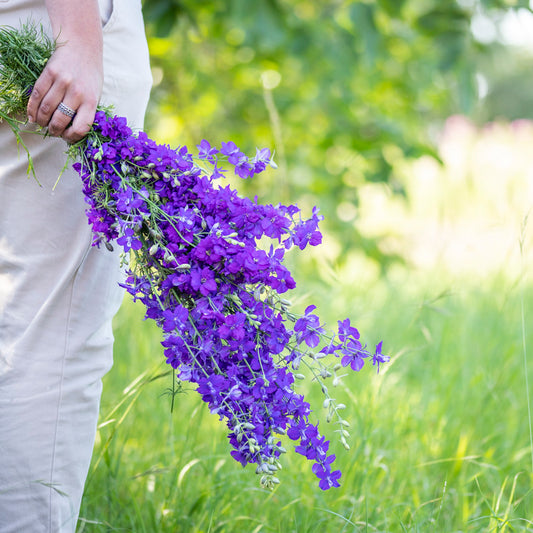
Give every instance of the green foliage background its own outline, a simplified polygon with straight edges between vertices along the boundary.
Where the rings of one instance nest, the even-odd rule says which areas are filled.
[[[451,275],[443,261],[426,273],[407,265],[390,267],[384,239],[363,232],[358,190],[373,181],[390,193],[384,210],[399,199],[435,205],[443,224],[487,228],[498,224],[486,173],[480,178],[464,167],[457,179],[437,177],[440,203],[414,197],[413,182],[405,179],[405,164],[427,154],[438,160],[435,147],[442,122],[453,113],[464,113],[481,123],[498,118],[527,118],[529,55],[496,41],[484,44],[473,37],[472,22],[481,15],[496,23],[512,10],[529,9],[529,1],[479,0],[317,0],[144,0],[155,85],[147,122],[148,133],[162,142],[193,147],[204,137],[215,144],[232,139],[250,154],[260,145],[275,148],[279,168],[251,181],[235,183],[246,195],[259,195],[261,202],[297,202],[305,211],[318,204],[325,216],[326,244],[289,267],[307,292],[296,291],[295,308],[310,296],[327,324],[349,315],[370,342],[381,338],[392,361],[377,376],[367,367],[363,373],[347,375],[335,393],[350,407],[351,452],[346,454],[333,434],[332,446],[343,474],[341,489],[322,493],[307,464],[295,454],[288,454],[281,485],[271,493],[258,488],[253,471],[242,471],[229,457],[224,428],[190,389],[175,396],[175,413],[170,412],[173,377],[162,359],[159,334],[152,323],[139,324],[143,311],[133,304],[124,305],[116,320],[115,368],[106,376],[96,448],[81,511],[78,532],[314,533],[371,532],[533,531],[533,447],[530,439],[528,382],[533,383],[525,347],[531,344],[532,290],[524,272],[531,246],[525,245],[521,272],[514,271],[508,256],[501,257],[501,270],[483,278],[483,264],[470,275]],[[526,196],[526,182],[509,180],[492,195],[507,206],[501,220],[523,215],[511,202],[513,186]],[[321,392],[305,381],[313,407],[322,403]],[[488,94],[480,99],[477,81],[480,73],[488,83]],[[374,263],[349,256],[355,249],[375,259]],[[329,439],[336,428],[323,424]],[[492,178],[500,184],[499,166]]]
[[[386,183],[393,193],[404,194],[403,184],[395,169],[403,162],[427,154],[437,157],[434,146],[435,135],[445,118],[454,113],[463,113],[483,119],[494,118],[494,113],[516,115],[516,107],[528,99],[527,90],[506,100],[506,87],[497,73],[503,59],[508,71],[526,70],[516,55],[496,44],[481,44],[472,37],[471,22],[479,14],[498,20],[511,9],[530,9],[528,0],[318,0],[144,0],[144,9],[147,22],[155,84],[147,126],[151,134],[164,142],[194,146],[202,137],[214,142],[233,140],[251,154],[257,145],[275,148],[279,170],[250,184],[239,185],[249,194],[258,194],[263,201],[297,202],[305,209],[318,204],[326,218],[323,229],[334,234],[340,245],[340,254],[355,245],[385,266],[392,258],[383,253],[378,241],[361,234],[357,225],[359,185],[369,181]],[[475,75],[483,70],[496,90],[480,107]]]

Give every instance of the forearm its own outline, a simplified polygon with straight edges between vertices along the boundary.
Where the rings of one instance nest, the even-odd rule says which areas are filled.
[[[53,36],[61,43],[67,41],[71,41],[82,42],[93,47],[94,52],[101,55],[102,51],[102,33],[99,13],[99,9],[97,0],[45,0],[46,6],[52,26]]]

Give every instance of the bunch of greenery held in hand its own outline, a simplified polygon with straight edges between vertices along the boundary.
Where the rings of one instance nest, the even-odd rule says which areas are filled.
[[[42,29],[31,23],[26,23],[19,31],[9,27],[0,27],[0,89],[1,93],[0,104],[0,121],[4,121],[9,124],[19,143],[26,149],[19,127],[25,122],[20,117],[25,116],[27,103],[34,84],[55,48],[55,44]],[[26,148],[29,166],[27,170],[33,172],[35,176],[31,155]]]
[[[286,250],[320,244],[322,238],[317,225],[322,218],[315,207],[310,218],[304,219],[297,205],[264,205],[239,195],[230,186],[217,185],[231,168],[240,178],[249,178],[274,165],[269,149],[257,150],[255,157],[247,157],[230,141],[217,148],[204,140],[198,145],[196,158],[185,146],[175,149],[154,142],[143,132],[133,133],[123,118],[100,109],[88,136],[67,149],[83,182],[88,221],[92,226],[95,245],[116,243],[132,258],[124,288],[146,306],[146,317],[155,320],[162,331],[164,352],[168,363],[176,370],[178,380],[194,383],[203,400],[227,425],[232,456],[243,465],[254,462],[263,486],[271,487],[278,482],[279,457],[285,451],[279,436],[286,435],[297,444],[294,450],[314,462],[313,469],[323,490],[339,485],[340,471],[331,470],[335,456],[329,452],[329,442],[318,432],[318,424],[311,421],[311,406],[293,387],[302,365],[308,368],[324,394],[328,421],[335,419],[342,444],[348,449],[348,423],[339,412],[345,407],[329,394],[326,379],[338,380],[338,371],[345,366],[359,372],[369,357],[377,367],[390,359],[381,353],[381,342],[371,352],[363,345],[349,319],[338,322],[337,332],[327,332],[311,304],[300,317],[292,312],[284,294],[295,287],[295,281],[283,262]],[[2,106],[18,95],[21,105],[10,104],[12,110],[23,109],[33,80],[27,77],[18,80],[17,73],[26,64],[37,76],[43,49],[52,52],[49,41],[40,45],[33,29],[24,28],[19,31],[4,29],[0,35],[2,58],[1,76],[10,81],[0,91]],[[17,46],[16,63],[3,61],[12,45]]]

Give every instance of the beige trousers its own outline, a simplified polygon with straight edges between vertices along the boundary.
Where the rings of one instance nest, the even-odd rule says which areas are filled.
[[[101,379],[112,364],[112,319],[122,301],[122,292],[116,283],[121,277],[117,253],[91,247],[91,233],[84,212],[85,206],[79,177],[71,170],[64,173],[56,189],[51,190],[65,161],[65,143],[59,139],[45,139],[30,133],[25,134],[25,140],[32,154],[41,187],[26,175],[27,162],[23,152],[18,152],[13,134],[5,124],[0,124],[0,533],[71,533],[75,531],[81,499],[93,448],[101,389]],[[151,83],[148,54],[139,0],[100,0],[104,22],[104,91],[101,103],[114,105],[117,113],[127,117],[132,126],[141,128]],[[0,0],[0,25],[17,26],[29,18],[50,26],[43,0]]]

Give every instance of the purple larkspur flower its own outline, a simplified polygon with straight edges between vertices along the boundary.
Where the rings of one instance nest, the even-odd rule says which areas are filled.
[[[380,364],[386,363],[390,361],[390,356],[382,354],[381,349],[382,351],[382,341],[381,341],[376,345],[376,348],[375,352],[373,356],[373,365],[378,367],[377,368],[377,372],[379,373]]]
[[[196,269],[191,271],[190,281],[191,285],[194,290],[198,290],[205,296],[217,290],[217,283],[215,279],[215,275],[213,271],[206,267],[200,270]]]
[[[365,360],[369,355],[369,354],[363,347],[358,339],[353,337],[349,337],[341,349],[341,350],[344,355],[341,360],[342,367],[350,366],[353,370],[358,372],[363,368]]]
[[[319,487],[323,490],[327,490],[334,487],[339,487],[340,485],[338,481],[341,476],[341,471],[337,470],[332,472],[330,466],[330,465],[335,459],[335,455],[331,455],[322,463],[315,463],[312,469],[316,476],[320,479],[319,483]]]
[[[81,149],[83,156],[75,166],[82,180],[89,222],[92,226],[95,244],[114,240],[135,257],[123,287],[146,306],[146,318],[154,319],[162,331],[164,355],[181,380],[193,383],[212,413],[216,413],[228,426],[231,455],[242,464],[255,463],[261,465],[281,456],[275,435],[285,433],[294,442],[295,451],[315,463],[313,469],[322,490],[339,486],[340,471],[330,469],[336,456],[328,454],[329,443],[310,419],[312,409],[303,396],[295,391],[293,374],[303,357],[317,350],[326,333],[312,304],[296,321],[277,303],[279,295],[294,288],[296,284],[289,269],[283,264],[286,250],[319,244],[322,238],[318,228],[322,217],[315,207],[309,220],[304,218],[296,205],[262,205],[257,199],[242,198],[228,185],[222,187],[214,183],[226,172],[219,165],[219,158],[232,165],[237,176],[248,178],[264,170],[272,162],[269,149],[258,149],[254,157],[249,159],[234,142],[222,143],[220,150],[204,139],[197,145],[198,157],[211,171],[201,169],[185,145],[176,149],[154,142],[143,132],[132,133],[125,120],[99,111],[96,115],[94,128],[95,142],[88,138]],[[340,355],[342,365],[359,371],[369,354],[360,342],[358,330],[347,320],[339,321],[337,334],[328,337],[320,351],[324,355]],[[372,362],[378,367],[389,360],[378,343]],[[265,249],[262,245],[268,239],[272,242]]]
[[[177,330],[181,330],[185,329],[185,325],[188,323],[189,313],[187,309],[181,305],[177,305],[174,309],[165,309],[162,313],[163,322],[162,329],[166,332]]]
[[[142,242],[137,238],[133,229],[129,226],[125,226],[122,231],[121,236],[117,239],[117,243],[122,246],[125,252],[132,250],[138,250],[142,248]]]
[[[318,346],[320,339],[320,334],[324,333],[324,329],[320,326],[320,321],[318,315],[311,314],[317,307],[313,305],[309,305],[306,309],[303,317],[299,318],[295,323],[294,330],[297,334],[298,343],[304,342],[311,348]]]
[[[219,334],[221,338],[226,339],[232,338],[236,340],[242,340],[245,335],[245,330],[244,328],[246,317],[245,313],[237,312],[239,313],[232,314],[225,317],[224,322],[219,328]]]
[[[217,148],[212,147],[208,141],[204,139],[197,145],[198,151],[198,157],[201,159],[206,159],[211,162],[214,163],[216,159],[215,156],[218,152]]]

